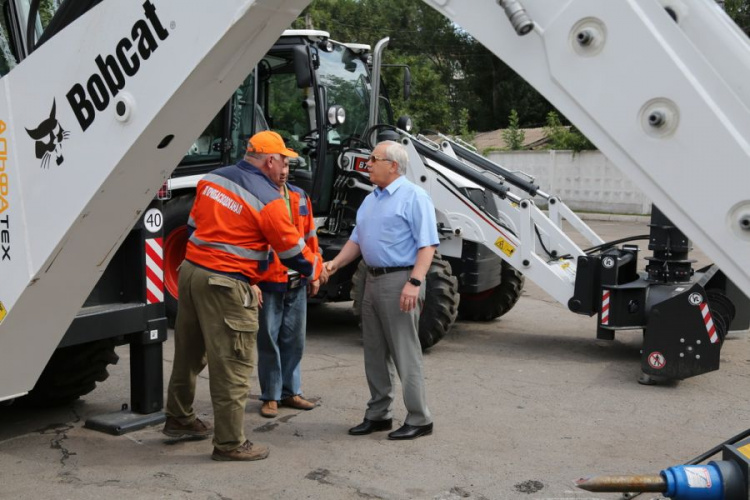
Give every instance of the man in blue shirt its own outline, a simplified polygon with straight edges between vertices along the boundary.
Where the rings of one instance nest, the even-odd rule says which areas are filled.
[[[439,242],[434,207],[427,193],[404,177],[408,163],[408,155],[403,145],[392,141],[378,143],[367,163],[371,182],[377,187],[363,202],[357,213],[356,226],[350,238],[337,256],[325,264],[331,274],[361,255],[368,267],[362,306],[362,321],[366,375],[371,395],[363,422],[348,430],[353,436],[392,429],[394,363],[402,384],[404,403],[408,413],[402,427],[388,434],[389,439],[412,439],[433,433],[432,417],[426,403],[421,348],[418,336],[418,322],[425,294],[424,281]]]

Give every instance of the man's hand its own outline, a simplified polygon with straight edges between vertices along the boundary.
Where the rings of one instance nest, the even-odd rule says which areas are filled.
[[[337,272],[339,268],[337,264],[332,260],[333,261],[328,261],[324,263],[324,268],[328,273],[329,277]]]
[[[325,264],[325,262],[322,267],[321,272],[319,277],[319,281],[320,281],[319,285],[323,285],[326,284],[329,279],[329,274],[330,274]]]
[[[255,294],[258,300],[258,304],[259,308],[262,308],[263,304],[263,297],[261,289],[256,285],[252,285],[251,288]]]
[[[408,312],[412,310],[416,307],[419,297],[420,287],[410,284],[412,283],[407,282],[404,286],[401,293],[400,300],[400,310],[403,312]]]
[[[309,298],[310,297],[314,297],[318,292],[320,288],[321,282],[320,280],[314,280],[316,281],[311,281],[308,285],[307,289]]]

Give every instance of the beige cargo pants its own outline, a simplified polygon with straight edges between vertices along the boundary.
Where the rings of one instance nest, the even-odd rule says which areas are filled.
[[[235,449],[244,443],[244,412],[250,386],[249,379],[255,366],[256,341],[258,328],[258,300],[248,283],[208,271],[185,261],[180,269],[179,284],[179,306],[174,335],[175,350],[173,368],[168,388],[166,413],[186,425],[196,419],[193,405],[197,377],[207,364],[209,369],[209,384],[214,414],[214,433],[213,444],[218,450],[227,451]]]

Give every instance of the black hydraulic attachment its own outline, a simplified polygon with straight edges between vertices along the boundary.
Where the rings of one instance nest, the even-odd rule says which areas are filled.
[[[726,335],[735,318],[737,300],[748,302],[747,296],[735,293],[730,281],[713,265],[696,273],[688,256],[691,246],[690,240],[657,209],[653,207],[650,228],[649,250],[653,252],[643,273],[637,271],[639,248],[632,245],[609,248],[598,254],[579,257],[574,294],[568,304],[570,311],[598,317],[597,338],[612,340],[617,330],[642,328],[644,337],[641,361],[642,383],[686,378],[719,369],[720,350]]]

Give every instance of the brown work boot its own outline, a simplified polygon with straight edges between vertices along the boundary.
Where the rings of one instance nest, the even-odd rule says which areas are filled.
[[[260,411],[260,415],[267,418],[274,418],[278,416],[278,405],[276,401],[270,400],[272,401],[263,401]]]
[[[310,410],[314,408],[315,404],[302,398],[300,395],[295,395],[281,400],[281,405],[287,407],[303,410]]]
[[[208,422],[204,422],[197,417],[190,424],[181,424],[178,419],[167,415],[165,424],[162,433],[172,438],[179,439],[187,439],[198,440],[205,439],[211,436],[212,432],[212,427]]]
[[[214,448],[211,458],[217,461],[250,461],[261,460],[267,458],[269,454],[269,449],[267,446],[254,444],[247,439],[244,444],[234,450],[222,451]]]

